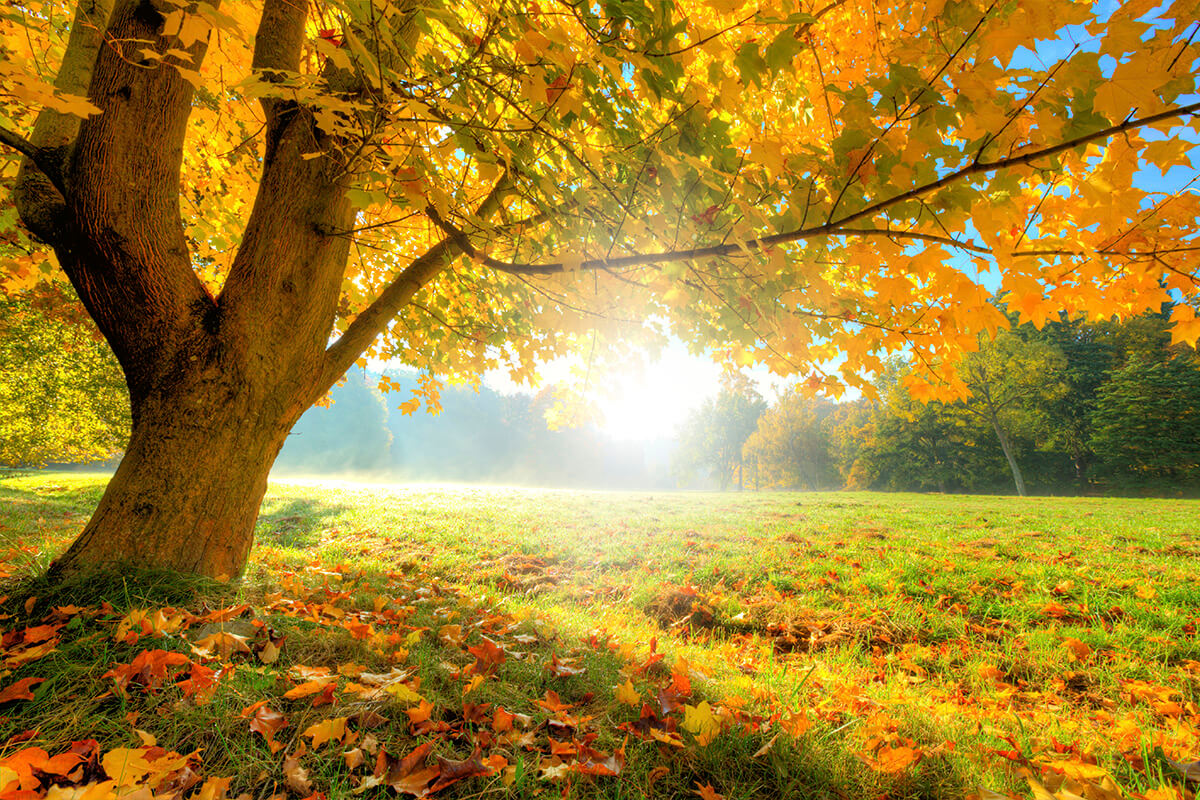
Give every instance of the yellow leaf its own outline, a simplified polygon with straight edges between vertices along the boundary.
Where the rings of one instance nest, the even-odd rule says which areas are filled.
[[[306,737],[311,737],[313,750],[319,749],[325,743],[329,741],[341,742],[346,734],[347,717],[339,717],[326,720],[311,726],[301,734]]]
[[[693,734],[698,744],[704,746],[710,742],[720,733],[721,723],[708,702],[704,701],[697,706],[685,705],[684,710],[683,729]]]
[[[615,694],[616,700],[620,703],[636,707],[640,706],[642,701],[641,695],[634,687],[631,680],[628,678],[624,684],[615,687]]]
[[[384,687],[384,690],[395,698],[400,702],[405,703],[417,704],[423,701],[423,697],[407,685],[401,682],[397,682]]]

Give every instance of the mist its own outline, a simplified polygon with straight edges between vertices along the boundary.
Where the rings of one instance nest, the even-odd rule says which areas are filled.
[[[377,388],[378,376],[356,367],[332,393],[332,406],[310,408],[296,424],[275,463],[271,477],[343,478],[348,480],[389,483],[477,484],[556,488],[633,489],[668,489],[676,487],[669,467],[675,445],[673,437],[642,442],[618,440],[593,427],[549,431],[544,418],[550,398],[522,393],[503,395],[489,389],[445,387],[441,394],[442,413],[434,415],[422,410],[406,415],[395,407],[418,385],[414,373],[390,372],[386,374],[403,389],[383,395]]]

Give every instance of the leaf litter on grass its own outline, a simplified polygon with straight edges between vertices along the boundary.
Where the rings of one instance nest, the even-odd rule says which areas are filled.
[[[379,551],[395,535],[355,525],[353,535],[329,533],[315,553],[266,548],[255,555],[262,583],[217,607],[199,595],[195,603],[37,606],[8,620],[2,644],[0,797],[332,797],[379,791],[416,797],[477,794],[601,796],[706,793],[728,797],[809,796],[1052,797],[1058,800],[1194,800],[1193,765],[1200,748],[1195,593],[1164,607],[1162,597],[1178,597],[1170,543],[1128,551],[1123,572],[1097,560],[1078,533],[999,540],[993,527],[961,522],[938,543],[905,530],[903,520],[838,530],[833,504],[824,513],[806,497],[804,518],[777,511],[785,501],[743,503],[735,520],[718,505],[708,528],[696,520],[647,530],[637,559],[618,552],[633,525],[598,522],[607,550],[480,528],[446,552],[436,538],[413,536],[395,548],[392,569],[340,560]],[[71,702],[85,710],[72,716],[50,706]],[[999,546],[1022,554],[1017,560],[993,558]],[[85,671],[80,650],[100,663]]]

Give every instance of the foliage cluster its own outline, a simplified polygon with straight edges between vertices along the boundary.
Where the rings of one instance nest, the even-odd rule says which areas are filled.
[[[76,304],[64,306],[61,300],[33,292],[10,296],[0,295],[0,464],[12,466],[40,466],[50,462],[101,461],[119,453],[127,439],[130,423],[128,398],[116,360],[95,327]]]
[[[242,572],[272,460],[302,413],[363,357],[397,358],[436,380],[502,368],[526,381],[540,360],[587,349],[602,363],[669,334],[737,365],[758,363],[834,395],[868,393],[889,356],[904,352],[923,367],[902,377],[909,392],[955,400],[967,392],[962,356],[1005,321],[990,300],[996,282],[1024,321],[1129,315],[1197,291],[1195,251],[1200,205],[1192,180],[1200,100],[1195,0],[1108,5],[1087,0],[925,0],[921,2],[779,0],[639,0],[566,5],[545,0],[452,4],[403,0],[265,0],[261,3],[160,0],[27,0],[0,13],[0,292],[23,292],[48,276],[68,279],[117,356],[130,389],[132,427],[121,470],[58,572],[79,573],[131,557],[216,578]],[[1171,337],[1195,345],[1200,327],[1192,305],[1177,305]]]

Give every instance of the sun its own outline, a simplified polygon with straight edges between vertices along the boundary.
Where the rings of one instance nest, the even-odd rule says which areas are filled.
[[[612,376],[610,385],[596,402],[603,421],[600,428],[613,439],[636,441],[672,438],[693,410],[719,389],[720,367],[706,359],[691,355],[681,346],[671,346],[663,350],[660,360],[629,372]]]

